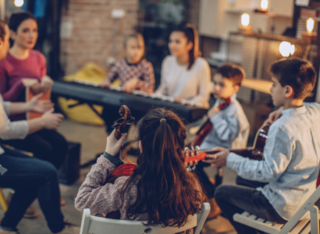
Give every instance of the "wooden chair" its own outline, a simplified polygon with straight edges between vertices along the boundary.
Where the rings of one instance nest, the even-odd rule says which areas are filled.
[[[196,227],[195,234],[199,234],[205,222],[207,217],[210,210],[210,206],[207,202],[203,204],[201,211],[197,214],[192,216],[190,215],[187,223],[182,227],[165,227],[165,228],[160,225],[154,226],[145,226],[142,221],[133,221],[121,220],[109,219],[100,217],[92,216],[90,213],[90,209],[84,209],[81,225],[80,234],[85,234],[89,233],[100,234],[142,234],[146,233],[151,234],[170,234],[180,232],[192,228]]]
[[[235,214],[233,217],[234,221],[238,222],[256,229],[267,233],[278,234],[299,234],[297,233],[304,234],[319,234],[319,218],[320,196],[320,186],[319,186],[315,191],[286,224],[281,224],[273,223],[269,221],[265,220],[247,212],[246,211],[241,214]],[[310,214],[310,218],[301,219],[308,211]]]

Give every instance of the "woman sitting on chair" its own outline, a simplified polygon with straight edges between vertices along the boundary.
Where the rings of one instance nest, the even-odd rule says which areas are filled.
[[[80,188],[75,201],[76,208],[81,211],[86,208],[90,208],[93,213],[108,213],[119,210],[122,220],[146,220],[148,225],[162,224],[165,226],[172,226],[176,225],[181,226],[186,223],[188,215],[197,213],[201,209],[201,205],[205,198],[198,181],[194,174],[187,171],[184,165],[184,157],[182,153],[186,136],[186,129],[183,123],[173,112],[160,108],[152,110],[145,115],[139,123],[138,129],[139,133],[139,145],[141,154],[138,158],[136,168],[131,176],[122,176],[117,178],[114,183],[104,183],[109,176],[122,162],[118,157],[114,157],[119,151],[126,137],[124,133],[118,142],[115,137],[115,130],[107,139],[107,143],[105,152],[98,160],[89,173],[86,179]],[[191,229],[186,233],[194,233]]]
[[[38,28],[37,21],[31,13],[27,12],[16,12],[11,15],[9,22],[10,35],[13,43],[4,60],[0,62],[0,91],[5,101],[16,102],[23,102],[27,101],[25,91],[28,86],[35,96],[40,93],[44,93],[52,87],[53,81],[46,75],[47,69],[46,64],[46,60],[43,54],[33,49],[37,40],[38,34]],[[68,148],[68,144],[64,137],[56,131],[53,130],[43,129],[27,136],[24,140],[18,139],[6,141],[6,144],[27,152],[32,152],[34,157],[50,162],[58,169],[59,169],[65,159]],[[26,119],[26,113],[11,115],[10,120],[22,120]]]

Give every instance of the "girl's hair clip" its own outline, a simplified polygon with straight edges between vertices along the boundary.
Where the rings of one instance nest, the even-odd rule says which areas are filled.
[[[160,118],[160,123],[163,121],[167,121],[165,120],[167,119],[163,118],[161,120]]]

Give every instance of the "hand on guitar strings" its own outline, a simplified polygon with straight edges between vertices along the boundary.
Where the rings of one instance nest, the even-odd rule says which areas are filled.
[[[217,151],[219,151],[215,154],[208,154],[206,155],[206,159],[203,160],[203,162],[211,164],[212,167],[216,167],[216,168],[220,167],[224,167],[226,166],[226,162],[227,158],[230,153],[230,151],[224,148],[220,147],[217,147],[212,150]]]
[[[116,139],[115,134],[115,130],[113,130],[111,134],[107,137],[106,147],[105,151],[109,154],[113,156],[116,156],[119,152],[127,136],[127,133],[122,134],[122,137],[118,140]]]

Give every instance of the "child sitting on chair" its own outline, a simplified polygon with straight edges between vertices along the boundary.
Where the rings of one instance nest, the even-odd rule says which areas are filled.
[[[213,126],[212,130],[204,140],[200,146],[201,150],[211,149],[218,146],[229,148],[246,148],[250,125],[243,110],[236,98],[236,94],[240,87],[243,79],[245,79],[245,72],[241,67],[231,63],[227,63],[219,67],[213,78],[213,82],[214,86],[213,91],[214,97],[217,99],[215,105],[209,110],[208,115]],[[214,192],[215,188],[203,169],[206,166],[210,166],[208,164],[201,162],[197,165],[196,174],[197,174],[211,205],[211,210],[207,219],[214,219],[220,212],[220,210],[215,203],[214,198]]]
[[[122,162],[118,157],[114,157],[119,151],[125,139],[126,135],[125,133],[119,141],[116,140],[114,131],[108,136],[107,141],[106,149],[104,153],[92,168],[83,184],[81,186],[75,201],[76,208],[81,211],[86,208],[90,208],[92,213],[108,213],[120,210],[120,220],[145,220],[147,225],[153,225],[162,224],[165,226],[181,226],[186,223],[188,215],[197,213],[200,209],[205,197],[201,189],[199,182],[193,173],[187,171],[184,165],[184,158],[183,153],[186,134],[186,128],[180,119],[173,112],[160,108],[149,111],[138,124],[139,134],[139,142],[140,154],[138,157],[137,164],[131,176],[120,176],[112,183],[106,183],[106,180],[112,177],[112,173]],[[193,233],[193,230],[189,230],[183,233]]]
[[[145,48],[144,39],[142,35],[138,33],[134,34],[131,34],[126,37],[124,41],[125,58],[117,62],[113,67],[106,78],[101,84],[102,87],[110,87],[112,83],[116,78],[120,78],[121,84],[121,90],[127,92],[131,93],[135,90],[139,90],[143,92],[152,93],[154,92],[154,88],[155,82],[154,73],[152,64],[143,58],[145,52]],[[102,116],[105,122],[107,129],[109,135],[113,129],[111,127],[118,116],[118,107],[113,106],[109,106],[104,108]],[[136,119],[140,119],[144,113],[137,112],[133,110],[132,115],[136,117]]]
[[[221,152],[214,155],[208,155],[205,161],[215,167],[221,167],[226,166],[238,173],[237,184],[242,185],[220,185],[215,192],[215,198],[224,215],[233,225],[238,233],[256,233],[256,230],[233,221],[233,214],[247,211],[271,222],[284,223],[291,218],[315,190],[315,183],[319,172],[320,150],[320,105],[316,103],[310,104],[302,102],[313,90],[316,80],[316,73],[311,63],[300,59],[288,59],[275,62],[271,67],[272,80],[273,84],[271,91],[273,102],[276,107],[282,106],[281,112],[282,116],[271,124],[263,152],[264,158],[263,162],[242,157],[223,148],[215,148]]]

